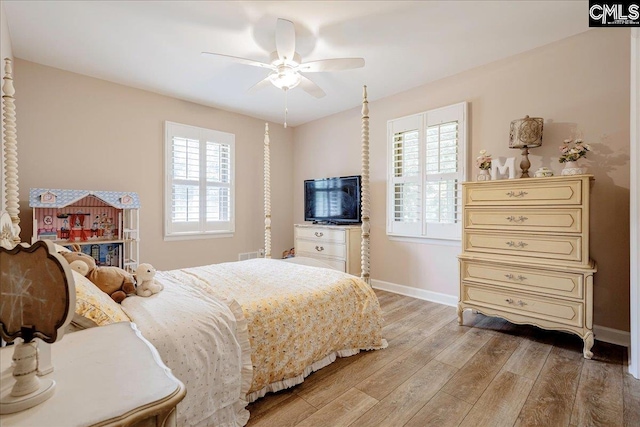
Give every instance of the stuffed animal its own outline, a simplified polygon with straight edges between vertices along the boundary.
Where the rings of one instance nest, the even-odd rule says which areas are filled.
[[[128,294],[135,294],[135,282],[133,276],[128,272],[120,268],[111,266],[103,267],[98,267],[94,259],[90,256],[81,252],[59,252],[67,261],[72,269],[86,277],[92,282],[101,290],[111,296],[114,301],[119,303],[126,298]]]
[[[142,263],[137,267],[135,274],[137,283],[136,294],[143,297],[148,297],[159,292],[163,289],[163,285],[155,281],[154,278],[156,271],[152,265],[147,263]]]

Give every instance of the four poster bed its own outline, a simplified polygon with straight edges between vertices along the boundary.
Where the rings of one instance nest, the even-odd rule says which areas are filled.
[[[187,397],[178,407],[178,424],[198,426],[242,426],[249,420],[246,404],[271,391],[277,391],[301,383],[307,375],[331,363],[338,357],[350,356],[362,350],[381,349],[388,345],[381,335],[382,319],[378,301],[369,284],[369,134],[366,86],[363,92],[362,121],[362,212],[361,279],[335,270],[312,266],[310,261],[295,259],[290,262],[271,260],[270,145],[268,124],[265,128],[264,149],[264,185],[265,259],[261,259],[158,272],[155,279],[164,285],[163,292],[148,298],[130,297],[119,306],[84,277],[74,272],[76,287],[76,326],[100,325],[121,321],[132,321],[155,346],[166,363],[187,388]],[[3,93],[5,200],[0,222],[0,244],[10,246],[20,243],[16,119],[10,60],[6,60]]]

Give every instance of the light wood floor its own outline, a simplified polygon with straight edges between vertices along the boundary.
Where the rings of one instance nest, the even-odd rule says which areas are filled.
[[[640,426],[640,382],[626,373],[624,348],[596,341],[593,361],[582,358],[582,342],[577,336],[511,324],[503,320],[465,311],[465,326],[458,326],[454,308],[376,290],[385,316],[384,336],[390,344],[386,350],[364,352],[342,359],[312,374],[301,384],[291,389],[268,395],[248,406],[252,416],[247,426],[256,427],[306,426],[311,427],[367,426],[412,427],[435,426],[607,426]]]

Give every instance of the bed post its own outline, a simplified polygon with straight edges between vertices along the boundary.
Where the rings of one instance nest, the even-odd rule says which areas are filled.
[[[4,139],[3,143],[4,153],[4,162],[6,209],[11,218],[14,229],[14,240],[16,244],[20,243],[19,210],[18,175],[17,141],[16,136],[16,119],[14,99],[15,90],[13,85],[11,59],[5,57],[5,73],[2,87],[3,111]]]
[[[265,123],[264,150],[264,212],[265,218],[264,222],[265,226],[265,231],[264,235],[265,241],[265,258],[270,259],[271,257],[271,206],[270,171],[270,143],[268,123]]]
[[[370,201],[369,178],[369,112],[367,96],[367,88],[365,84],[363,88],[362,117],[362,161],[361,172],[362,178],[361,187],[361,210],[362,230],[361,253],[361,277],[366,283],[370,284]]]

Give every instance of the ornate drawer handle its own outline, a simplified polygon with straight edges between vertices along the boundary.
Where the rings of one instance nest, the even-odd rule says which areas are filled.
[[[528,244],[522,241],[518,242],[509,241],[505,243],[510,247],[521,248],[528,246]]]
[[[315,249],[319,252],[323,251],[324,249],[324,247],[322,246],[315,246]]]
[[[314,233],[316,237],[321,237],[323,236],[323,232],[316,232]]]
[[[524,191],[520,191],[517,193],[513,191],[511,191],[506,193],[506,195],[509,197],[517,197],[515,198],[523,197],[528,194],[528,193]]]
[[[512,216],[508,216],[510,217],[506,217],[506,221],[507,220],[510,222],[522,223],[523,222],[527,220],[528,220],[528,218],[523,216],[516,217]]]
[[[517,277],[512,274],[507,274],[504,276],[510,280],[519,281],[523,281],[527,279],[525,276],[519,275]]]
[[[527,305],[527,303],[521,300],[519,300],[516,302],[514,302],[514,300],[510,298],[506,298],[505,301],[510,304],[514,304],[519,306],[521,307]]]

